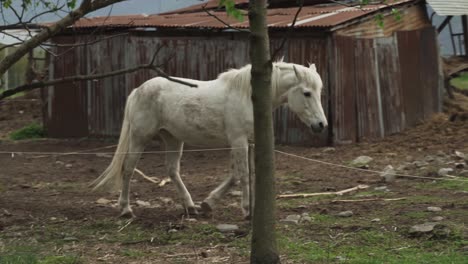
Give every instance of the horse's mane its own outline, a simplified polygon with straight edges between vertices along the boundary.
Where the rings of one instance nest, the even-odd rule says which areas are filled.
[[[252,90],[251,83],[251,63],[238,69],[231,69],[223,73],[218,76],[218,80],[223,81],[228,84],[228,92],[232,92],[234,91],[241,94],[243,96],[250,98]],[[281,61],[273,62],[272,73],[272,96],[277,98],[277,89],[281,75],[281,71],[286,69],[293,70],[293,63],[286,63]],[[301,72],[301,74],[307,78],[307,81],[314,81],[309,79],[310,74],[307,74],[308,68],[304,67],[305,66],[296,65],[296,69]]]

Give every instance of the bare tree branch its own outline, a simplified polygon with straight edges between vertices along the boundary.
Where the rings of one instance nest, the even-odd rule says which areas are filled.
[[[34,82],[30,84],[25,84],[12,89],[6,90],[0,94],[0,101],[4,99],[20,92],[30,91],[35,89],[42,88],[48,86],[52,86],[63,83],[70,82],[82,81],[100,79],[134,72],[140,70],[144,69],[148,69],[156,71],[160,76],[165,78],[171,81],[195,88],[199,86],[198,85],[177,79],[172,77],[168,75],[163,71],[155,64],[156,57],[162,47],[161,45],[154,54],[150,62],[146,64],[140,65],[133,67],[118,70],[105,73],[88,75],[80,75],[65,77],[64,78],[51,80]]]
[[[271,59],[274,60],[280,51],[283,49],[286,42],[289,39],[292,32],[294,28],[298,17],[303,7],[304,1],[305,0],[299,0],[299,7],[289,28],[288,31],[283,38],[281,43],[279,47],[272,53]]]
[[[236,28],[232,26],[228,23],[224,21],[217,16],[213,14],[208,10],[206,8],[206,3],[203,7],[202,5],[203,12],[204,11],[210,16],[214,18],[218,21],[220,22],[228,28],[231,29],[241,32],[244,32],[249,33],[250,31],[250,30],[238,28]]]
[[[19,60],[30,50],[38,46],[46,40],[60,32],[67,27],[71,25],[80,18],[89,13],[96,10],[110,5],[119,2],[126,1],[124,0],[83,0],[80,6],[76,9],[69,12],[68,15],[63,18],[57,22],[45,28],[39,33],[26,41],[14,52],[5,57],[0,63],[0,76],[4,74],[11,66]]]

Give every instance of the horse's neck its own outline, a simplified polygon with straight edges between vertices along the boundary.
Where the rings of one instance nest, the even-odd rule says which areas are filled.
[[[293,86],[283,85],[282,86],[279,82],[276,87],[276,89],[274,89],[272,95],[272,99],[273,107],[274,109],[278,107],[282,104],[285,103],[285,99],[287,98],[287,94],[289,90],[293,88]]]

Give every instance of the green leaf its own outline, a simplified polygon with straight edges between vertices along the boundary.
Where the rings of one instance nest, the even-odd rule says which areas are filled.
[[[395,20],[400,21],[401,19],[401,13],[399,9],[392,8],[394,9],[391,10],[391,14],[394,16]]]
[[[3,3],[2,4],[4,8],[9,8],[11,6],[12,0],[2,0]]]
[[[361,0],[361,5],[368,5],[369,4],[369,0]]]
[[[378,14],[375,16],[375,20],[377,24],[380,28],[383,28],[384,26],[384,18],[383,14]]]
[[[236,8],[235,5],[235,1],[233,0],[221,0],[219,1],[219,5],[220,7],[224,6],[226,11],[227,15],[233,17],[237,20],[241,22],[244,20],[244,15],[241,10]]]
[[[74,9],[76,5],[76,0],[71,0],[67,2],[67,5],[70,9]]]

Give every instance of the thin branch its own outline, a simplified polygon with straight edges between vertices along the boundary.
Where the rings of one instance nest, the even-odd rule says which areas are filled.
[[[272,60],[274,60],[280,51],[283,49],[286,42],[289,38],[294,28],[298,17],[303,7],[304,1],[305,0],[300,0],[299,3],[299,7],[294,17],[293,21],[290,26],[286,35],[284,36],[280,45],[273,53],[271,57]]]
[[[335,192],[330,192],[312,193],[308,193],[290,194],[278,195],[277,198],[304,198],[316,196],[329,195],[337,195],[339,196],[344,194],[347,193],[355,191],[369,188],[369,186],[367,185],[358,185],[358,186],[343,190]]]
[[[210,16],[216,19],[216,20],[220,22],[228,28],[231,29],[241,32],[244,32],[249,33],[250,31],[251,30],[236,28],[232,26],[228,23],[224,21],[217,16],[213,14],[206,9],[206,3],[203,7],[202,5],[202,10],[204,11]]]
[[[80,6],[76,9],[69,12],[67,16],[52,25],[45,28],[35,36],[29,39],[14,52],[5,57],[0,63],[0,76],[4,74],[8,69],[22,57],[32,49],[38,46],[46,40],[60,32],[67,27],[71,25],[80,18],[87,14],[91,12],[107,6],[118,2],[122,2],[124,0],[83,0]]]

